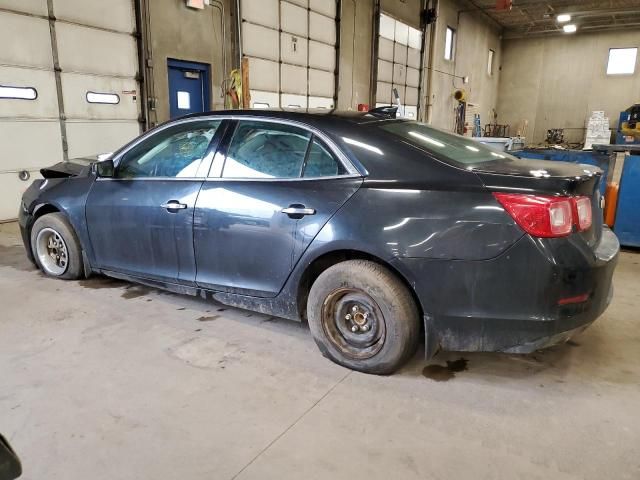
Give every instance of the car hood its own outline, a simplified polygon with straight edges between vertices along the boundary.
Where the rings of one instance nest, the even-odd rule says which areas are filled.
[[[77,158],[55,164],[49,167],[42,168],[40,171],[41,175],[45,178],[62,178],[78,176],[86,176],[89,172],[92,164],[98,161],[95,157],[83,157],[81,158]]]

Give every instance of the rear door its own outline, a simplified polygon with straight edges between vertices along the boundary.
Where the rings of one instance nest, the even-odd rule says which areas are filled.
[[[254,296],[271,297],[277,295],[303,252],[327,221],[361,185],[362,179],[349,164],[339,157],[318,134],[299,126],[273,120],[239,120],[234,131],[229,136],[229,144],[214,161],[212,176],[205,181],[197,201],[194,222],[194,243],[197,266],[197,283],[200,287]]]
[[[97,178],[87,198],[86,218],[97,267],[103,269],[170,283],[195,284],[195,262],[193,248],[193,214],[197,196],[210,165],[216,143],[222,133],[221,120],[203,120],[193,119],[168,126],[144,138],[116,159],[116,170],[114,178]]]

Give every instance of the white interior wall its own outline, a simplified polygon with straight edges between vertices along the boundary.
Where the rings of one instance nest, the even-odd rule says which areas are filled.
[[[500,28],[477,10],[465,2],[454,0],[440,0],[438,10],[438,18],[435,26],[436,32],[432,70],[428,75],[432,80],[429,98],[426,99],[430,112],[429,121],[435,126],[449,130],[453,130],[455,119],[454,112],[457,102],[453,97],[454,90],[463,89],[467,92],[468,102],[473,103],[481,115],[481,121],[483,125],[492,121],[493,111],[497,108],[500,67],[502,61]],[[455,54],[453,60],[444,59],[445,45],[445,36],[447,26],[456,30]],[[493,74],[489,75],[487,67],[490,48],[495,52]],[[461,77],[469,77],[469,83],[464,84]]]
[[[582,33],[541,38],[507,40],[503,42],[503,60],[498,102],[499,122],[511,124],[517,130],[526,120],[528,124],[526,135],[529,143],[543,143],[548,129],[565,128],[565,140],[578,143],[584,140],[586,118],[595,110],[602,110],[609,117],[611,129],[617,128],[619,113],[635,103],[640,103],[640,59],[637,60],[636,71],[633,75],[608,76],[606,72],[609,48],[640,47],[640,30],[618,32]]]

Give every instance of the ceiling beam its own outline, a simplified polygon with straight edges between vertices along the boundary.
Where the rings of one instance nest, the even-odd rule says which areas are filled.
[[[459,10],[459,13],[470,12],[481,12],[507,34],[512,33],[521,34],[520,29],[534,34],[541,24],[556,25],[553,14],[566,13],[572,15],[573,19],[580,25],[580,19],[613,18],[613,26],[625,25],[624,20],[640,14],[640,7],[615,8],[607,7],[601,9],[577,10],[580,6],[557,7],[552,0],[518,0],[511,12],[496,11],[495,5],[482,5],[483,0],[466,0],[469,10]],[[546,11],[552,16],[545,18],[532,17],[530,7],[547,7]],[[543,31],[562,32],[560,24],[556,28]],[[584,28],[590,28],[586,24]]]
[[[505,40],[516,39],[522,39],[536,37],[562,36],[577,35],[575,34],[566,34],[560,29],[533,31],[527,32],[515,31],[512,29],[506,31],[503,37]],[[640,28],[640,22],[636,23],[620,24],[615,25],[587,26],[578,29],[578,34],[581,32],[589,33],[611,31],[616,31],[636,29]]]

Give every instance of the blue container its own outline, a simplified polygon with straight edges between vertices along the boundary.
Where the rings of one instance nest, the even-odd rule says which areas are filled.
[[[587,164],[599,167],[603,172],[603,176],[600,185],[600,192],[603,197],[606,189],[606,179],[608,178],[610,167],[610,154],[604,151],[576,150],[538,149],[526,149],[519,151],[508,152],[520,158],[525,158],[567,162],[581,164]]]
[[[621,244],[625,246],[640,247],[640,155],[633,155],[625,158],[619,190],[618,202],[614,226],[614,231],[618,237]]]

